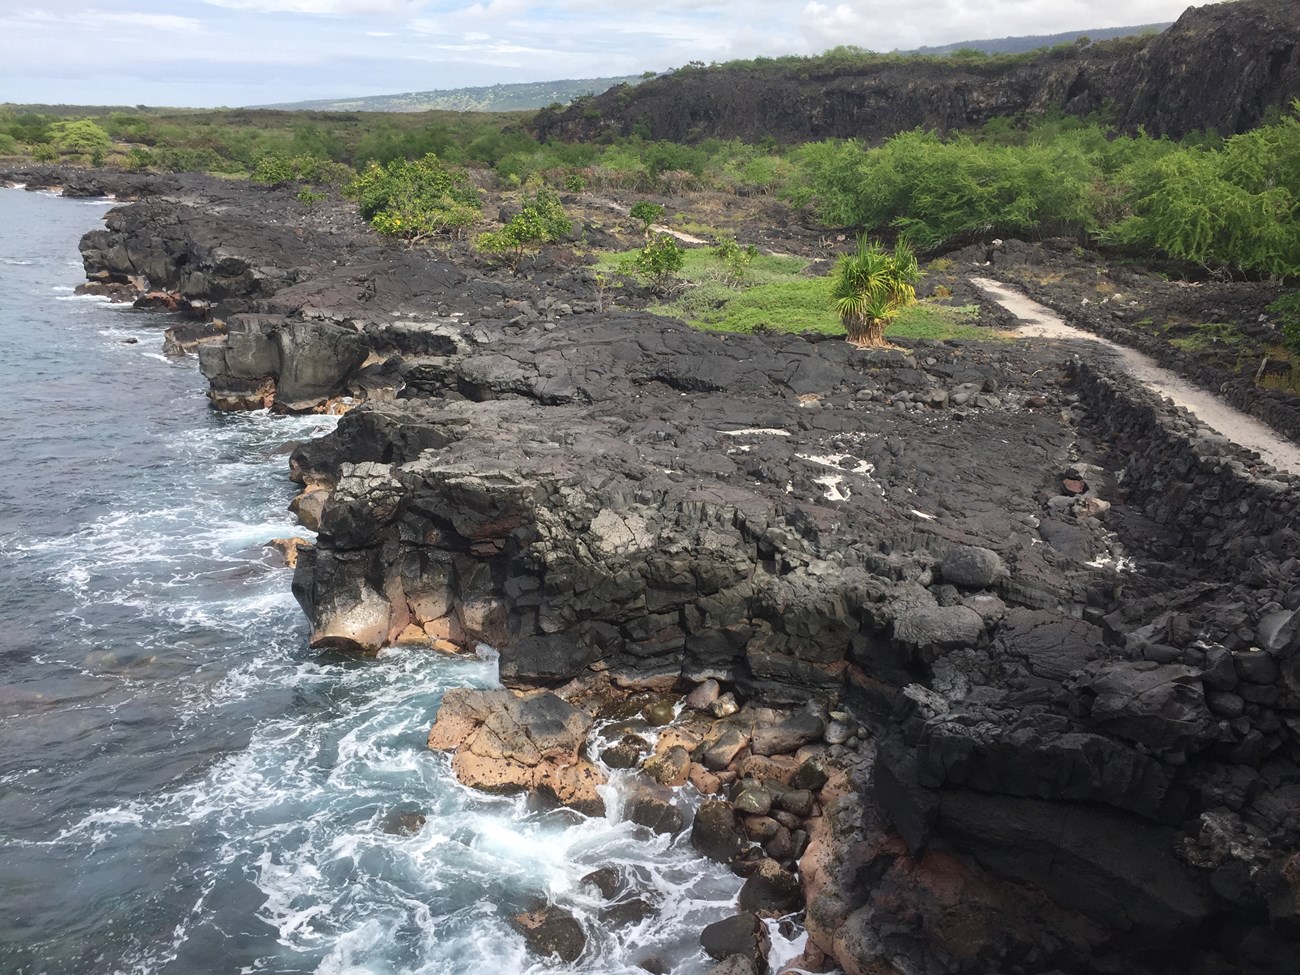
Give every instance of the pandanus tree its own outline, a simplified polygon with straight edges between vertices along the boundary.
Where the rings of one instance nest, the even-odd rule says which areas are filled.
[[[884,335],[886,327],[902,309],[916,300],[915,286],[921,277],[916,254],[906,240],[900,239],[891,253],[880,242],[859,237],[856,252],[841,256],[832,273],[832,306],[839,316],[847,334],[847,341],[859,347],[879,347],[885,345]]]

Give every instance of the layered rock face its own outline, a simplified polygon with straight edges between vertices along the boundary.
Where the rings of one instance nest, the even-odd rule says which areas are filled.
[[[539,267],[536,280],[492,281],[424,255],[365,253],[366,238],[303,231],[340,261],[291,281],[268,245],[227,243],[273,292],[228,299],[217,310],[230,333],[200,352],[217,401],[268,370],[271,400],[289,409],[348,392],[369,398],[328,436],[293,452],[292,475],[310,489],[298,505],[319,522],[318,547],[300,550],[293,588],[310,619],[314,645],[372,653],[397,641],[447,650],[496,647],[507,684],[555,687],[597,675],[702,688],[700,706],[722,703],[712,678],[743,703],[845,709],[873,733],[829,786],[786,783],[766,797],[821,789],[808,817],[801,871],[812,943],[847,972],[1071,971],[1152,973],[1290,971],[1299,928],[1300,563],[1294,558],[1296,482],[1267,471],[1133,386],[1061,347],[956,342],[865,354],[833,339],[705,335],[639,312],[599,313],[577,277]],[[580,746],[588,721],[568,695],[470,697],[447,708],[434,735],[463,775],[487,788],[534,791],[594,812],[597,780]],[[693,772],[706,792],[753,754],[800,747],[804,737],[768,742],[750,718],[644,762],[645,772],[674,785]],[[200,270],[216,264],[159,205],[87,245],[88,269],[108,268],[108,253],[200,255]],[[769,844],[762,789],[743,787],[711,831],[722,859],[733,855],[735,815],[744,813],[747,836]],[[766,865],[754,887],[782,897],[788,882]],[[664,806],[649,796],[642,818],[660,825]],[[850,740],[831,722],[817,725],[826,742]]]
[[[775,139],[785,143],[827,138],[860,138],[875,142],[919,126],[944,131],[977,127],[991,119],[1041,115],[1051,108],[1082,117],[1105,110],[1125,129],[1175,137],[1209,128],[1226,135],[1256,126],[1270,109],[1284,109],[1300,92],[1300,13],[1292,0],[1243,0],[1189,8],[1176,24],[1139,47],[1047,51],[1027,61],[1006,65],[936,61],[887,62],[867,68],[823,69],[769,65],[750,68],[685,71],[628,88],[618,88],[569,108],[540,112],[535,125],[542,136],[582,140],[610,133],[630,135],[637,126],[646,126],[654,138],[690,142],[708,138]]]

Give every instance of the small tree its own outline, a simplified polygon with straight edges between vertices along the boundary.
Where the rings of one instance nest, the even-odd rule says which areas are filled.
[[[878,242],[861,236],[855,253],[841,256],[832,273],[832,306],[844,325],[848,341],[859,347],[879,347],[885,345],[884,334],[887,325],[902,309],[916,300],[915,287],[921,276],[915,253],[905,240],[899,239],[892,254]]]
[[[758,249],[753,245],[741,246],[734,237],[724,235],[712,249],[712,253],[726,268],[728,281],[733,284],[739,284],[744,280],[751,264],[758,255]]]
[[[54,127],[53,138],[54,147],[62,154],[82,154],[93,156],[97,153],[106,154],[112,147],[112,140],[106,131],[90,119],[79,119],[59,123]]]
[[[562,239],[572,231],[572,223],[554,190],[536,183],[536,189],[532,197],[524,202],[519,213],[514,216],[498,231],[485,232],[476,238],[475,244],[484,252],[505,256],[513,269],[517,269],[526,251],[539,249],[542,245]]]
[[[651,227],[654,222],[663,216],[666,211],[665,207],[648,200],[641,200],[632,206],[630,213],[631,217],[642,222],[644,234],[649,237]]]
[[[660,234],[648,241],[635,258],[626,262],[621,269],[638,275],[647,280],[653,289],[661,293],[666,292],[677,274],[683,268],[685,261],[685,251],[670,234]]]

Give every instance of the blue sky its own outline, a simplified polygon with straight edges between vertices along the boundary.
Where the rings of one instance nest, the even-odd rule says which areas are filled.
[[[854,0],[673,0],[620,4],[583,0],[477,0],[187,0],[43,0],[32,4],[7,2],[0,12],[0,102],[231,106],[450,88],[497,83],[632,74],[678,66],[692,60],[710,61],[761,55],[817,53],[840,43],[884,51],[976,38],[1045,33],[1176,19],[1186,5],[1180,0]]]

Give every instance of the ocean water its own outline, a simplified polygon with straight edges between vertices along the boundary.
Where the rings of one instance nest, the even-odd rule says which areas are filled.
[[[475,794],[455,783],[446,757],[428,753],[423,741],[445,688],[496,684],[494,660],[455,660],[407,649],[362,662],[310,651],[289,578],[264,547],[272,537],[304,533],[287,514],[286,443],[327,432],[330,418],[211,413],[194,360],[159,354],[167,319],[72,294],[82,276],[76,241],[101,220],[108,203],[0,189],[0,972],[10,975],[122,973],[450,973],[478,975],[563,971],[631,975],[652,955],[686,975],[711,967],[697,944],[700,927],[732,912],[740,880],[695,855],[685,837],[656,837],[618,818],[619,779],[615,775],[605,820],[530,810],[524,800]],[[509,921],[542,900],[557,903],[576,914],[589,937],[586,953],[572,966],[530,955]],[[655,914],[630,928],[608,929],[600,922],[598,895],[579,878],[604,865],[618,867],[629,893],[655,903]],[[386,832],[383,824],[402,810],[424,814],[424,826],[409,836]]]

